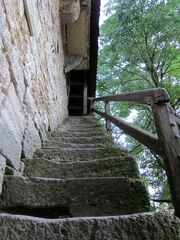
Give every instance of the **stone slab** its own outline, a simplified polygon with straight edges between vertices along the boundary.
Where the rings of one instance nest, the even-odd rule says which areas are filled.
[[[103,125],[90,125],[89,127],[85,126],[87,127],[83,127],[78,125],[76,126],[71,126],[69,130],[69,132],[102,132],[106,133],[105,127],[104,129],[102,126]],[[61,133],[61,131],[56,131],[56,133]]]
[[[80,129],[84,130],[83,129],[89,130],[92,129],[96,128],[94,129],[98,128],[102,128],[102,124],[101,124],[97,122],[97,123],[88,124],[82,123],[84,124],[79,124],[75,125],[77,124],[72,124],[70,127],[70,129],[74,129],[73,130],[77,129],[82,130]]]
[[[51,148],[52,148],[52,150],[55,148],[63,148],[61,147],[66,148],[72,148],[77,149],[82,148],[80,149],[89,148],[101,148],[106,147],[106,145],[101,143],[96,143],[92,144],[94,143],[89,144],[83,143],[75,144],[77,143],[65,143],[61,141],[49,141],[44,143],[43,143],[42,147],[43,149],[48,148],[46,149]],[[111,144],[111,147],[113,147],[113,144]]]
[[[72,216],[96,216],[115,215],[128,214],[149,211],[149,198],[146,190],[143,184],[137,179],[133,179],[121,177],[117,178],[107,178],[103,177],[99,178],[84,178],[68,179],[64,180],[60,179],[32,178],[6,176],[4,179],[3,189],[0,201],[0,208],[2,209],[22,207],[31,208],[46,208],[51,207],[68,208]]]
[[[51,143],[49,144],[60,142],[66,143],[70,143],[83,144],[83,143],[90,144],[100,143],[104,144],[108,144],[108,143],[112,144],[112,139],[107,136],[102,136],[86,137],[66,136],[62,136],[64,137],[49,137],[47,141],[44,142],[47,143]]]
[[[24,133],[23,144],[22,149],[24,157],[28,158],[32,158],[33,156],[33,154],[36,149],[41,147],[41,139],[32,119],[30,116],[31,115],[26,115],[26,128]]]
[[[25,169],[24,174],[25,176],[34,177],[60,178],[65,178],[88,177],[126,177],[137,178],[139,177],[139,173],[137,165],[134,159],[129,156],[124,157],[117,157],[83,162],[58,163],[45,159],[41,158],[29,159],[25,159]]]
[[[17,170],[19,169],[20,163],[21,149],[22,151],[21,142],[23,137],[24,125],[24,118],[18,97],[17,96],[14,88],[12,84],[9,87],[7,94],[0,111],[0,152],[6,159],[8,164],[12,166]]]
[[[157,213],[145,213],[143,214],[137,214],[125,216],[89,218],[77,218],[58,220],[51,220],[22,216],[15,216],[4,214],[0,214],[0,240],[21,240],[19,239],[28,240],[37,240],[41,239],[52,240],[180,240],[180,221],[179,219],[169,215]]]
[[[68,132],[53,132],[51,133],[51,137],[89,137],[104,136],[108,136],[108,134],[103,131],[88,131],[84,132],[80,131],[76,130],[78,131],[70,132],[72,131]]]
[[[35,152],[34,157],[37,158],[37,157],[44,158],[57,161],[88,161],[96,159],[109,158],[107,157],[121,156],[119,157],[127,156],[127,151],[119,148],[113,147],[111,148],[86,148],[82,149],[64,148],[57,148],[51,149],[53,148],[47,149],[40,149]]]

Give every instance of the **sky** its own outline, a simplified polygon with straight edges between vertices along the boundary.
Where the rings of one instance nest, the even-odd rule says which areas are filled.
[[[101,25],[106,18],[106,17],[103,11],[104,9],[105,4],[109,1],[107,0],[101,0],[101,5],[100,18],[99,24]]]

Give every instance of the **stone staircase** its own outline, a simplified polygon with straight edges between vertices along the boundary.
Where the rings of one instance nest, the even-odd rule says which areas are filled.
[[[87,117],[70,117],[60,129],[54,132],[49,133],[48,140],[43,144],[42,148],[36,151],[33,159],[24,159],[25,167],[23,176],[18,176],[6,175],[4,179],[3,190],[0,199],[0,240],[17,239],[56,239],[71,240],[75,239],[79,240],[108,239],[180,239],[180,223],[178,219],[161,214],[147,213],[142,213],[149,211],[149,198],[145,187],[139,177],[138,169],[135,161],[132,157],[128,155],[127,151],[116,146],[110,136],[106,133],[104,129],[92,115]]]

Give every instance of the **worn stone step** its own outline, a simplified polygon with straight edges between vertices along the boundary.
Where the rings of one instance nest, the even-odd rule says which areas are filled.
[[[112,144],[114,143],[112,139],[108,136],[96,136],[84,137],[80,136],[76,137],[76,136],[71,137],[67,135],[68,136],[54,137],[49,137],[48,140],[45,141],[45,144],[51,144],[60,142],[67,143],[86,144]]]
[[[48,138],[61,137],[95,137],[102,136],[100,137],[107,136],[108,138],[108,134],[103,131],[84,131],[86,132],[75,131],[73,132],[71,131],[67,132],[53,132],[49,133],[49,134]]]
[[[100,133],[107,134],[107,132],[105,128],[101,126],[97,125],[94,127],[94,125],[86,126],[82,126],[84,127],[77,125],[78,126],[73,126],[73,127],[68,125],[66,126],[64,126],[58,129],[55,130],[57,131],[52,131],[48,133],[48,137],[55,136],[60,136],[64,134],[70,133],[73,134],[82,134],[86,133],[97,134],[95,133],[99,134]]]
[[[68,209],[71,216],[98,216],[115,215],[128,214],[149,211],[149,200],[147,192],[140,180],[122,177],[116,178],[87,178],[65,179],[67,180],[57,179],[35,178],[19,177],[5,176],[2,193],[0,200],[0,209],[9,209],[25,207],[30,209],[33,208],[50,208],[54,207],[58,208],[62,211],[63,208]]]
[[[59,132],[59,133],[67,131],[71,131],[75,132],[78,131],[82,132],[84,131],[88,131],[92,132],[91,131],[95,132],[98,131],[96,132],[101,131],[106,132],[105,126],[104,128],[101,124],[90,124],[86,125],[88,124],[74,125],[70,125],[68,124],[64,126],[64,130],[63,128],[56,129],[56,131],[51,131],[54,132]]]
[[[60,148],[72,148],[76,149],[79,148],[77,149],[92,148],[90,149],[98,148],[102,148],[108,146],[106,145],[101,143],[91,144],[93,143],[89,144],[83,143],[76,144],[78,143],[65,143],[61,141],[48,141],[42,144],[42,148],[45,149],[47,148],[48,149],[52,148],[52,151],[55,147],[55,149]],[[112,147],[113,145],[114,144],[109,145]]]
[[[69,128],[73,129],[78,128],[76,129],[87,128],[92,128],[101,127],[101,129],[103,125],[98,122],[97,120],[89,121],[73,121],[70,119],[66,119],[68,120],[64,122],[63,125],[60,126],[59,130],[61,131],[65,129],[69,129]]]
[[[102,128],[105,129],[102,125],[102,124],[97,123],[93,123],[91,124],[78,124],[76,125],[72,124],[70,125],[70,129],[74,130],[78,130],[76,129],[81,130],[87,129],[88,130],[96,128],[94,129],[98,128]]]
[[[78,124],[87,124],[98,123],[98,119],[94,117],[96,116],[94,115],[90,116],[76,116],[78,117],[74,116],[70,116],[67,120],[68,121],[73,125]]]
[[[42,239],[51,240],[121,240],[180,240],[180,220],[171,215],[159,213],[145,213],[143,214],[137,214],[113,217],[100,217],[60,219],[47,219],[23,216],[20,215],[0,214],[0,240],[31,240],[29,239],[38,240]]]
[[[52,151],[52,148],[47,149],[49,148],[41,149],[37,150],[34,155],[35,158],[46,158],[51,160],[62,161],[87,161],[95,159],[111,157],[118,156],[122,157],[127,155],[127,151],[116,147],[111,147],[113,148],[85,148],[81,149],[67,148],[54,148]]]
[[[25,159],[25,165],[24,176],[34,177],[61,178],[66,178],[99,177],[123,177],[138,178],[139,174],[137,165],[135,161],[132,157],[128,156],[122,157],[116,157],[112,158],[95,160],[87,162],[81,162],[59,163],[55,162],[45,159],[37,158],[39,159]]]

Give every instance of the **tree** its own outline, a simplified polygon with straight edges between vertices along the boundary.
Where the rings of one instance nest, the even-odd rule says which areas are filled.
[[[180,61],[179,51],[180,51],[179,39],[180,33],[180,22],[178,4],[177,0],[164,1],[144,0],[137,1],[131,0],[111,0],[107,6],[108,18],[101,28],[101,36],[100,40],[101,46],[99,57],[99,91],[102,89],[106,90],[113,84],[111,92],[113,93],[117,91],[128,91],[147,88],[156,87],[173,86],[173,90],[179,87],[177,79],[180,77],[179,65]],[[175,103],[178,99],[177,95],[173,94],[172,103]]]
[[[106,7],[107,19],[101,27],[100,45],[98,71],[98,95],[113,94],[123,92],[139,90],[156,87],[164,87],[169,92],[171,99],[171,104],[177,111],[179,108],[179,102],[180,88],[178,80],[180,77],[180,32],[179,1],[173,0],[110,0]],[[143,169],[147,170],[143,172],[147,179],[151,168],[149,182],[154,186],[159,186],[158,191],[158,197],[162,197],[164,192],[167,192],[166,178],[163,169],[162,160],[156,155],[150,153],[147,149],[142,153],[143,147],[133,140],[128,137],[128,143],[126,142],[127,147],[140,158],[140,164]],[[155,129],[153,124],[153,120],[148,107],[115,103],[112,107],[112,112],[122,117],[128,117],[131,112],[136,110],[136,116],[135,121],[144,128],[154,133]],[[153,177],[156,181],[152,181]]]

